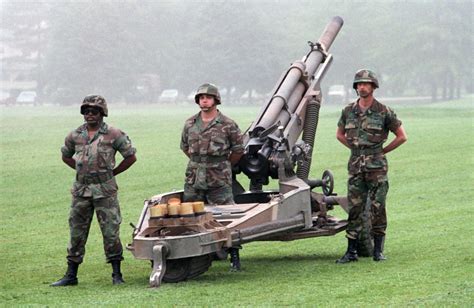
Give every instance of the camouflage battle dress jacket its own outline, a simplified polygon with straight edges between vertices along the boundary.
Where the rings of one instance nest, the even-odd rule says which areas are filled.
[[[373,104],[366,112],[362,112],[357,101],[346,106],[343,110],[337,126],[345,130],[347,141],[351,148],[351,155],[348,165],[349,174],[353,175],[363,172],[376,172],[380,174],[386,174],[388,170],[387,160],[382,150],[383,143],[387,140],[389,131],[395,133],[402,123],[397,117],[394,111],[374,99]]]
[[[102,123],[100,128],[91,140],[88,136],[87,125],[84,124],[73,131],[66,137],[64,146],[61,148],[62,156],[75,159],[76,165],[76,180],[71,191],[74,197],[91,197],[94,199],[110,197],[116,195],[118,189],[113,172],[115,165],[115,155],[118,150],[124,158],[135,154],[136,149],[132,147],[131,141],[127,135],[119,129],[109,126],[105,123]]]
[[[186,172],[186,183],[197,189],[205,190],[209,188],[220,187],[227,185],[232,185],[232,174],[230,161],[228,159],[231,153],[239,153],[243,152],[243,147],[241,131],[236,123],[232,120],[219,112],[215,119],[204,128],[201,118],[199,113],[186,120],[182,134],[180,148],[191,156]]]

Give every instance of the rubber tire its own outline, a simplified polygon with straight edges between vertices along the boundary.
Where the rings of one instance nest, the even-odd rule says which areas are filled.
[[[166,271],[163,277],[162,281],[169,283],[175,283],[187,280],[198,276],[204,273],[208,270],[212,263],[212,256],[209,254],[201,256],[178,259],[170,259],[166,260]]]

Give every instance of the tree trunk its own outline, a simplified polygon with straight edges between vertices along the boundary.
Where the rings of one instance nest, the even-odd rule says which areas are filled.
[[[448,82],[448,78],[449,78],[447,73],[443,74],[442,95],[442,101],[447,100],[447,96]]]
[[[454,98],[455,87],[454,82],[454,76],[451,74],[450,73],[449,80],[449,95],[448,93],[449,100],[453,100]]]
[[[434,103],[437,99],[437,87],[436,82],[432,81],[430,84],[431,90],[431,99]]]

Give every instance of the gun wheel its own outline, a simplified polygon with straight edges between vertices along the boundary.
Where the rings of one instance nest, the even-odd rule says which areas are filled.
[[[208,255],[199,256],[195,257],[178,259],[168,259],[166,262],[166,271],[163,277],[163,281],[169,283],[175,283],[199,276],[207,271],[211,265],[212,261],[212,257],[209,253]]]

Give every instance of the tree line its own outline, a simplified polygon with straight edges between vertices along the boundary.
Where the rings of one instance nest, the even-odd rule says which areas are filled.
[[[238,93],[253,89],[261,93],[269,92],[281,74],[293,61],[301,59],[310,49],[306,42],[316,40],[332,16],[339,15],[346,22],[330,50],[335,59],[323,85],[343,84],[350,89],[355,71],[360,68],[370,68],[379,74],[381,95],[393,96],[414,95],[430,95],[433,100],[458,98],[463,92],[472,93],[472,1],[347,2],[343,1],[152,1],[130,0],[126,1],[86,1],[59,3],[54,1],[32,2],[7,2],[2,4],[2,27],[14,31],[19,39],[24,25],[46,21],[47,26],[38,34],[39,40],[31,41],[40,52],[37,76],[39,92],[46,95],[58,89],[68,89],[80,96],[92,92],[102,93],[114,99],[124,98],[136,89],[138,80],[145,75],[159,76],[159,89],[174,88],[187,95],[200,84],[210,81],[224,88],[235,88]]]

